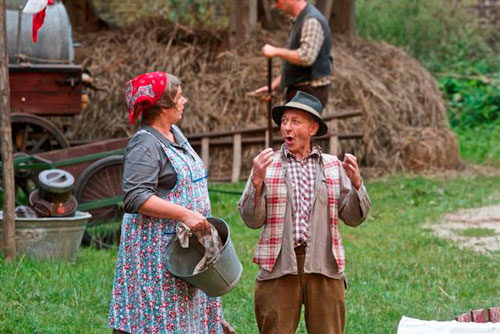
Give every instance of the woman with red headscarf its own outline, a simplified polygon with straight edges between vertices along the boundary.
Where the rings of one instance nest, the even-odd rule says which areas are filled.
[[[203,162],[190,145],[180,129],[175,125],[182,117],[187,99],[183,96],[180,80],[175,76],[162,72],[154,72],[140,75],[127,83],[126,94],[130,121],[133,125],[138,118],[142,117],[142,126],[128,142],[124,155],[123,185],[125,213],[122,224],[121,239],[117,262],[108,322],[114,333],[222,333],[222,308],[220,298],[208,297],[204,292],[173,276],[167,271],[162,260],[168,243],[175,236],[177,223],[182,222],[196,234],[203,235],[209,232],[209,223],[205,217],[210,216],[210,205],[207,187],[207,171]]]

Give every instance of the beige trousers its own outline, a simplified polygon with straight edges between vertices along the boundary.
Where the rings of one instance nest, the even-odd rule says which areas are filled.
[[[345,291],[344,280],[332,279],[320,274],[304,274],[305,248],[301,246],[296,248],[298,275],[287,275],[276,279],[257,281],[255,289],[255,314],[260,334],[292,334],[296,331],[300,318],[302,305],[305,305],[305,321],[308,334],[343,334],[345,325],[345,305],[344,301]]]

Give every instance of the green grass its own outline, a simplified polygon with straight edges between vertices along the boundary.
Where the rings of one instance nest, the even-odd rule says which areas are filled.
[[[465,229],[457,229],[452,232],[454,233],[461,236],[470,237],[492,237],[496,235],[498,235],[497,234],[496,230],[487,228],[469,228]]]
[[[346,295],[348,313],[347,334],[378,334],[394,333],[402,315],[424,319],[451,320],[457,314],[471,309],[500,305],[500,255],[496,253],[483,254],[459,249],[453,242],[434,237],[429,230],[422,228],[424,221],[437,222],[443,213],[462,208],[470,208],[500,202],[500,176],[482,176],[452,179],[392,176],[385,179],[366,183],[373,202],[373,208],[367,221],[358,228],[341,227],[348,260],[347,267],[349,286]],[[114,270],[116,252],[81,248],[75,265],[53,262],[39,262],[24,258],[9,265],[0,259],[0,333],[107,333],[106,320]],[[212,192],[213,215],[223,217],[231,226],[232,238],[245,271],[237,288],[223,299],[225,316],[239,333],[256,333],[253,311],[253,291],[257,267],[250,262],[259,232],[244,227],[236,208],[238,196]],[[212,188],[238,192],[242,190],[243,184],[231,185],[216,185]],[[302,323],[297,333],[306,333]]]
[[[480,125],[473,128],[463,128],[457,127],[452,129],[457,135],[460,146],[460,156],[465,160],[470,162],[489,165],[500,166],[500,118],[493,124]]]

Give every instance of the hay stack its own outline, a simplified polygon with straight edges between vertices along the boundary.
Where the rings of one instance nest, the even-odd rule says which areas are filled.
[[[266,61],[259,53],[261,46],[268,41],[283,46],[287,32],[273,33],[259,31],[253,40],[242,45],[235,51],[227,51],[225,43],[227,35],[218,31],[199,30],[193,31],[182,26],[156,21],[117,31],[109,31],[79,36],[82,46],[77,54],[77,60],[85,65],[96,77],[97,83],[103,90],[91,94],[90,109],[73,119],[59,120],[61,126],[71,124],[70,139],[99,139],[127,136],[135,131],[127,122],[124,89],[126,81],[140,73],[157,70],[167,71],[178,75],[183,81],[183,89],[190,101],[186,109],[185,117],[180,124],[186,133],[233,129],[266,125],[266,104],[244,93],[266,84]],[[418,62],[399,49],[386,43],[369,42],[359,38],[336,37],[332,46],[334,61],[330,105],[325,113],[353,109],[362,109],[365,117],[339,121],[339,132],[364,132],[363,140],[341,141],[342,151],[356,154],[361,160],[363,165],[393,170],[417,169],[442,166],[439,157],[441,149],[429,149],[425,153],[409,154],[418,150],[418,144],[423,133],[433,133],[446,139],[446,152],[455,152],[455,162],[458,158],[456,142],[448,129],[443,101],[434,79]],[[276,76],[280,62],[275,59],[274,66]],[[438,141],[426,141],[425,147],[429,147]],[[421,157],[426,159],[425,164],[417,160]],[[228,153],[219,153],[227,158]],[[218,163],[212,163],[214,169]]]

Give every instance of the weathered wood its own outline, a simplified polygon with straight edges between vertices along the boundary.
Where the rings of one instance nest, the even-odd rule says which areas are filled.
[[[330,20],[330,28],[333,34],[355,34],[356,29],[355,26],[355,0],[334,0],[332,7],[332,14]]]
[[[6,19],[5,0],[0,0],[0,57],[1,61],[0,70],[0,106],[1,148],[1,153],[3,165],[2,176],[3,174],[3,219],[2,223],[3,227],[3,253],[7,261],[14,261],[16,256],[15,233],[15,193],[14,172],[12,152],[12,132],[10,124],[10,98],[9,79],[8,58],[6,46],[7,35],[6,34]]]
[[[204,137],[206,138],[202,138],[201,143],[201,157],[208,171],[209,168],[209,164],[210,144],[210,138],[208,137]]]
[[[268,130],[265,130],[265,142],[264,140],[265,146],[266,148],[271,147],[271,137]]]
[[[11,106],[13,110],[38,115],[50,116],[73,115],[78,114],[82,108],[82,87],[80,83],[83,69],[80,65],[31,65],[27,66],[19,65],[11,65],[9,68],[9,77],[11,96]]]
[[[340,148],[339,137],[335,135],[331,135],[329,139],[329,153],[333,155],[338,155],[340,152]],[[335,132],[337,131],[337,122],[336,120],[332,120],[330,123],[329,127]]]
[[[233,137],[233,160],[232,171],[231,182],[238,182],[240,177],[242,160],[242,135],[240,134],[235,134]]]
[[[238,129],[226,131],[217,131],[206,133],[195,133],[186,135],[189,140],[193,140],[200,139],[204,137],[212,138],[217,137],[231,136],[237,133],[244,134],[254,134],[265,131],[268,128],[263,126],[261,127],[250,128],[244,129]],[[323,118],[324,122],[334,119],[342,119],[349,118],[357,116],[363,116],[363,111],[354,109],[351,110],[324,115]],[[273,130],[277,131],[278,127],[275,125],[273,125]]]
[[[322,136],[315,138],[317,139],[327,139],[333,136],[343,140],[350,139],[360,139],[364,136],[362,133],[332,133]],[[260,136],[258,137],[241,138],[242,144],[251,144],[249,145],[258,144],[263,144],[269,147],[266,143],[267,143],[267,136]],[[210,139],[210,146],[227,146],[233,144],[233,138],[225,138],[221,139]],[[201,145],[201,141],[197,140],[191,141],[190,139],[190,144],[194,147],[198,147]],[[284,138],[280,137],[273,137],[273,143],[282,143]]]
[[[35,155],[37,158],[54,163],[56,163],[75,158],[82,157],[103,152],[107,152],[124,149],[129,139],[130,138],[118,138],[95,142],[63,149],[40,153]],[[98,158],[82,162],[70,164],[58,167],[72,174],[77,179],[87,167],[97,160]]]

